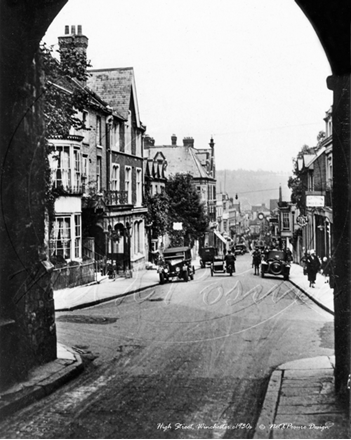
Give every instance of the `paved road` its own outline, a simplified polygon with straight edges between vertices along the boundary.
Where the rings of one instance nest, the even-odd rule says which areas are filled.
[[[16,438],[251,438],[272,370],[281,363],[300,358],[333,354],[333,318],[301,295],[291,284],[276,278],[261,278],[253,275],[249,254],[237,258],[237,271],[233,277],[221,274],[211,277],[209,269],[198,270],[194,281],[169,283],[144,292],[92,308],[57,315],[58,338],[61,343],[77,347],[90,358],[98,356],[88,367],[84,374],[52,395],[11,417],[0,425],[1,436]]]

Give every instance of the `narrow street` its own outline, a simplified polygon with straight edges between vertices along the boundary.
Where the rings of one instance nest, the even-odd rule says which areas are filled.
[[[247,254],[237,258],[236,272],[232,278],[226,274],[216,274],[212,278],[208,268],[196,271],[195,281],[170,283],[85,310],[57,313],[58,342],[78,349],[87,361],[87,367],[82,375],[53,394],[5,420],[0,426],[2,438],[252,438],[270,375],[274,368],[287,361],[309,357],[333,354],[333,318],[299,293],[295,287],[280,278],[255,276],[251,267],[251,256]]]

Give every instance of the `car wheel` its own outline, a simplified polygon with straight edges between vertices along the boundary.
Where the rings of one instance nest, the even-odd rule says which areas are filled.
[[[284,280],[289,280],[289,275],[284,275]]]
[[[184,276],[184,281],[188,282],[189,278],[189,276],[188,271],[185,271]]]
[[[163,273],[160,273],[159,276],[160,284],[164,284],[165,282],[165,278]]]

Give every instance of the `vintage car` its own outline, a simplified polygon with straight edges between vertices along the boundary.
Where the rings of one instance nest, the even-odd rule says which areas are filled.
[[[261,266],[261,275],[262,279],[265,275],[272,275],[277,276],[281,275],[285,280],[289,280],[290,270],[291,264],[289,255],[285,251],[279,250],[272,250],[267,252],[262,255]]]
[[[181,279],[185,281],[192,280],[194,279],[195,269],[191,264],[192,261],[191,256],[191,249],[188,247],[175,247],[166,249],[163,254],[163,261],[159,265],[158,269],[160,284],[162,284],[174,278]]]
[[[212,276],[216,273],[228,273],[231,277],[234,271],[235,273],[235,263],[231,264],[226,264],[224,257],[221,255],[215,257],[211,264],[210,271],[211,269],[211,276]]]
[[[206,246],[201,249],[199,253],[200,255],[200,264],[203,269],[205,267],[207,263],[212,263],[212,262],[217,254],[218,253],[218,249],[216,247],[212,247]]]
[[[243,243],[239,244],[236,244],[234,249],[235,255],[242,255],[246,253],[247,252],[247,248],[245,244]]]

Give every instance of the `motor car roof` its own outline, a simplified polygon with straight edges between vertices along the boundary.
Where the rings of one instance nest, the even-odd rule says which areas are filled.
[[[173,248],[169,248],[164,251],[164,255],[171,254],[179,252],[184,252],[190,250],[190,248],[188,247],[175,247]]]

